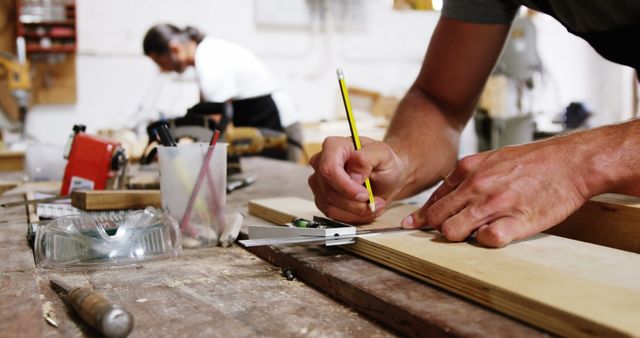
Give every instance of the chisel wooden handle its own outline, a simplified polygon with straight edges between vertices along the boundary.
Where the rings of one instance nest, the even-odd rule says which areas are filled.
[[[126,337],[131,331],[133,327],[133,318],[131,314],[121,307],[110,302],[100,294],[87,288],[79,287],[71,290],[66,296],[66,300],[83,320],[106,337],[113,338],[117,338]]]

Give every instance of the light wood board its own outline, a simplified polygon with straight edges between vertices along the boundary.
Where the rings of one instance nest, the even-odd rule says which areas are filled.
[[[244,248],[280,268],[290,268],[297,279],[366,316],[395,331],[397,335],[405,337],[466,337],[517,338],[550,337],[546,332],[534,328],[523,322],[501,314],[477,303],[471,302],[441,288],[435,287],[410,276],[345,251],[339,247],[305,246],[271,246]],[[310,200],[314,197],[308,185],[302,184],[313,172],[312,167],[296,165],[290,162],[274,160],[258,157],[241,158],[244,175],[258,177],[256,183],[227,195],[226,211],[247,213],[247,204],[249,200],[279,196],[294,196]],[[266,220],[247,214],[244,225],[269,224]]]
[[[284,197],[280,198],[256,199],[249,201],[248,206],[250,214],[254,215],[280,225],[291,222],[294,218],[298,217],[312,220],[314,215],[322,215],[313,202],[305,199],[294,197]],[[410,213],[416,210],[417,206],[404,204],[396,204],[389,207],[383,218],[380,218],[372,223],[358,226],[358,230],[363,230],[400,229],[400,221]],[[397,222],[388,222],[388,220],[397,220]]]
[[[469,243],[450,243],[435,232],[410,231],[401,233],[390,233],[364,238],[359,238],[355,244],[345,247],[356,253],[477,302],[557,334],[569,336],[640,336],[640,255],[633,253],[550,235],[542,234],[501,249],[488,249]],[[312,203],[295,198],[278,198],[252,201],[250,211],[271,210],[267,213],[254,215],[270,220],[290,218],[293,213],[307,215],[321,214]],[[384,215],[376,222],[377,226],[395,227],[410,207],[400,212]]]
[[[71,204],[75,207],[84,210],[92,211],[103,210],[141,209],[148,206],[152,206],[157,208],[161,208],[161,194],[160,190],[95,190],[93,191],[74,191],[71,195]]]

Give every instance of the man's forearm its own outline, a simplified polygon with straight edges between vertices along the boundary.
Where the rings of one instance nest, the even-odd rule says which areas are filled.
[[[580,173],[591,196],[607,192],[628,194],[640,196],[640,120],[634,120],[625,123],[603,127],[574,134],[567,137],[574,146],[574,155],[580,155],[581,168]]]
[[[403,198],[411,196],[433,185],[443,178],[453,167],[456,161],[460,135],[466,120],[462,121],[448,118],[445,116],[452,116],[445,113],[446,108],[439,105],[420,90],[412,88],[401,102],[395,115],[390,124],[385,140],[405,163],[407,170],[407,177],[406,184],[394,198]]]

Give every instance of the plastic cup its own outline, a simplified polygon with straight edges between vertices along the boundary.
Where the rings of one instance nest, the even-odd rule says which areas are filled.
[[[170,147],[158,146],[158,154],[160,169],[160,183],[163,209],[178,221],[183,237],[183,247],[201,247],[217,245],[219,236],[225,226],[224,213],[224,208],[226,201],[227,143],[216,143],[208,163],[201,176],[205,159],[210,148],[208,144],[202,143],[194,143]],[[196,194],[192,197],[193,189],[197,189]],[[185,216],[189,208],[191,212]],[[201,181],[197,182],[200,175]]]

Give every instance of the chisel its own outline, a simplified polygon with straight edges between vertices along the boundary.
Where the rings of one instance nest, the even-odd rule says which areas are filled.
[[[54,280],[50,280],[50,284],[53,290],[60,294],[67,304],[73,308],[80,318],[104,336],[110,338],[120,338],[125,337],[131,332],[134,323],[132,315],[127,311],[121,307],[110,302],[100,294],[88,288],[80,287],[72,288],[60,281]]]

